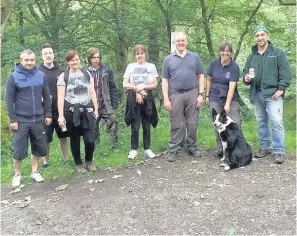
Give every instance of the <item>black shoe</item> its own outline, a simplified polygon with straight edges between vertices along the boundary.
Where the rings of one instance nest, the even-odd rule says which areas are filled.
[[[174,152],[169,152],[167,156],[167,161],[169,162],[173,162],[177,160],[178,156],[178,151]]]
[[[217,153],[217,157],[220,158],[224,157],[223,156],[223,151],[221,150],[220,149]]]
[[[42,167],[44,168],[48,168],[49,166],[49,164],[43,164]]]
[[[271,149],[260,149],[256,154],[255,152],[254,157],[257,158],[262,158],[269,154],[271,154]]]
[[[198,158],[202,157],[202,153],[197,150],[189,150],[188,152],[190,156],[195,157],[193,158]]]
[[[274,162],[275,163],[279,164],[283,164],[285,162],[285,158],[283,154],[273,154]]]

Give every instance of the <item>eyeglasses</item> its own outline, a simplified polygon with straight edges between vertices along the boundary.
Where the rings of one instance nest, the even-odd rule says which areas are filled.
[[[91,57],[94,59],[100,59],[100,57]]]

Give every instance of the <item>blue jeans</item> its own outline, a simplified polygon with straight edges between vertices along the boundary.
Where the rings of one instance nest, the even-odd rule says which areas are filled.
[[[254,107],[257,123],[258,132],[259,136],[260,146],[261,149],[266,149],[271,148],[271,142],[272,144],[273,154],[284,154],[285,150],[284,142],[285,134],[283,122],[283,100],[281,96],[275,102],[271,97],[264,99],[261,91],[256,92],[256,97]]]

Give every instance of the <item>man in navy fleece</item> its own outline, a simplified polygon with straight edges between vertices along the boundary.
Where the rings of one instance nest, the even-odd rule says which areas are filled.
[[[7,83],[6,98],[6,106],[10,122],[10,128],[14,133],[14,147],[13,158],[15,173],[12,183],[12,187],[17,187],[20,185],[21,177],[21,168],[22,160],[26,158],[28,149],[28,138],[30,138],[31,145],[32,179],[38,182],[44,181],[43,177],[38,173],[38,157],[47,155],[47,146],[45,130],[45,125],[50,125],[52,118],[50,95],[46,79],[44,74],[36,68],[35,54],[30,50],[24,50],[20,55],[20,63],[16,64],[13,72],[10,76]]]

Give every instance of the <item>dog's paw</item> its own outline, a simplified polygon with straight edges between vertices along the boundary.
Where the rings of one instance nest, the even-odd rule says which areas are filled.
[[[226,165],[225,167],[224,165],[224,170],[226,171],[230,170],[230,166]]]
[[[220,162],[219,165],[219,166],[224,167],[228,165],[224,162]]]

